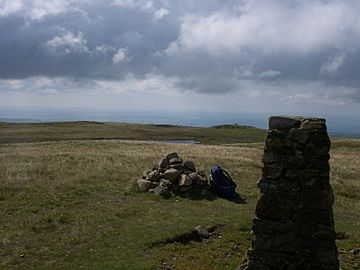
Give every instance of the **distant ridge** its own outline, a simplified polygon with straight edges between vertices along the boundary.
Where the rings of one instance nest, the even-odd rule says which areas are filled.
[[[216,125],[211,127],[211,128],[222,129],[245,129],[256,128],[256,127],[248,125],[229,124],[224,124],[220,125]]]

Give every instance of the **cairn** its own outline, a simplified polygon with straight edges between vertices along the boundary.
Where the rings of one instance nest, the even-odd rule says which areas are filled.
[[[256,217],[253,221],[252,232],[252,246],[248,253],[247,263],[240,268],[251,270],[290,269],[339,270],[338,254],[335,239],[334,223],[332,207],[334,201],[332,189],[329,183],[329,161],[330,140],[327,134],[325,119],[315,118],[291,117],[276,116],[269,119],[269,130],[267,136],[262,160],[264,164],[262,177],[257,183],[261,194],[256,206]]]
[[[145,170],[141,179],[137,180],[137,184],[140,190],[144,192],[148,192],[167,197],[171,195],[171,193],[178,195],[207,195],[209,191],[209,187],[208,180],[205,173],[202,171],[197,171],[193,161],[183,161],[177,153],[170,153],[164,158],[160,160],[158,164],[153,167],[152,170]]]

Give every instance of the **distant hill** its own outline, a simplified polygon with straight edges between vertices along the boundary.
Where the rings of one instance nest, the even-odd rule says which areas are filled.
[[[86,121],[77,121],[75,122],[57,122],[35,123],[18,123],[0,122],[0,143],[32,142],[49,141],[74,140],[121,139],[140,140],[191,140],[206,144],[226,144],[248,142],[263,142],[266,132],[265,130],[250,126],[234,125],[222,125],[211,127],[196,127],[172,125],[163,124],[159,125],[149,124],[117,123]]]

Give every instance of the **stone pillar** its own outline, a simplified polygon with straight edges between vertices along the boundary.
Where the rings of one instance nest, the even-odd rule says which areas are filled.
[[[332,208],[334,202],[332,189],[329,183],[329,161],[330,140],[327,134],[325,119],[296,117],[275,116],[269,118],[269,127],[262,159],[264,165],[262,171],[262,177],[257,183],[261,194],[256,206],[256,217],[253,221],[252,234],[252,247],[248,252],[248,260],[245,269],[252,270],[298,269],[307,270],[339,270],[338,255],[335,240],[334,222]]]

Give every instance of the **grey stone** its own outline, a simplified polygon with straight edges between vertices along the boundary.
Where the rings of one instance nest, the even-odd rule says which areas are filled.
[[[324,119],[305,119],[301,124],[300,129],[306,130],[311,129],[326,129],[326,123]]]
[[[144,179],[141,179],[137,180],[137,182],[138,186],[141,191],[145,192],[149,191],[150,187],[151,189],[152,183],[153,182]]]
[[[205,238],[206,239],[210,237],[210,234],[207,228],[207,226],[203,225],[198,225],[195,229],[198,234],[201,238]]]
[[[179,177],[181,173],[181,172],[173,168],[169,168],[171,169],[166,170],[163,175],[163,178],[167,179],[168,180],[169,180],[174,183],[175,182],[177,182]]]
[[[172,185],[172,182],[166,179],[162,179],[159,181],[160,185],[161,185],[169,187]]]
[[[179,186],[191,186],[192,184],[192,180],[189,176],[185,174],[181,174],[181,176],[179,182]]]
[[[161,185],[157,186],[154,190],[154,194],[157,195],[167,197],[170,195],[170,191],[168,187]]]
[[[194,183],[200,186],[206,186],[208,183],[207,177],[205,176],[200,175],[196,172],[192,173],[188,176],[192,179],[193,183]]]
[[[302,120],[304,120],[304,118],[303,117],[289,116],[273,116],[269,118],[269,128],[272,129],[284,129],[289,130],[292,128],[296,128],[300,127]]]
[[[169,163],[169,161],[165,158],[164,158],[160,160],[158,166],[161,168],[166,169],[168,167]]]
[[[172,158],[180,159],[179,155],[175,152],[171,153],[166,156],[166,158],[169,162]]]
[[[169,160],[169,164],[172,165],[182,163],[182,160],[179,158],[172,158]]]
[[[145,179],[146,179],[150,172],[153,172],[150,170],[145,170],[142,175],[142,178]]]
[[[160,173],[156,170],[153,171],[148,174],[146,179],[152,182],[158,182],[160,179],[161,178]]]
[[[196,170],[196,169],[195,165],[193,161],[185,161],[184,164],[185,169],[189,170],[190,171],[195,172]]]
[[[177,164],[173,164],[168,167],[175,169],[179,171],[182,171],[183,169],[183,163],[179,163]]]

